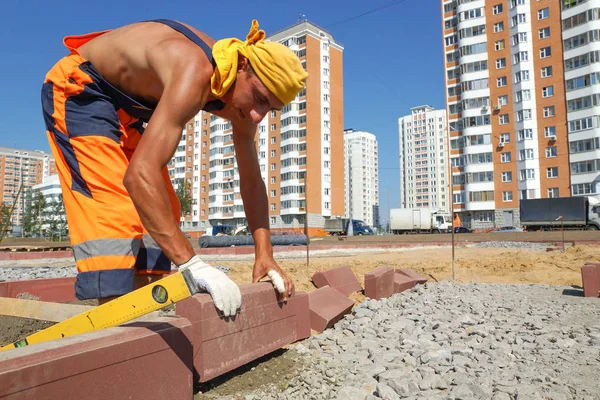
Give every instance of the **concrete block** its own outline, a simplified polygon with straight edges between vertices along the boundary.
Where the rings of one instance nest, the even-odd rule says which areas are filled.
[[[191,342],[192,326],[189,321],[181,318],[160,318],[152,322],[134,323],[0,352],[0,400],[57,400],[74,400],[78,399],[95,400],[118,399],[145,400],[150,399],[193,399],[192,364],[193,347]]]
[[[176,311],[179,316],[189,319],[193,326],[192,340],[194,345],[194,380],[201,382],[207,381],[281,348],[283,346],[310,336],[309,296],[304,292],[296,292],[294,296],[285,303],[279,302],[273,285],[269,282],[256,283],[240,285],[242,296],[242,309],[234,318],[225,318],[220,316],[209,294],[203,293],[177,303]]]
[[[382,266],[364,275],[365,285],[365,296],[372,299],[378,299],[390,297],[394,294],[394,268],[386,266]]]
[[[349,266],[341,266],[339,267],[315,273],[311,279],[317,288],[321,288],[325,286],[329,286],[340,291],[343,295],[348,296],[353,293],[362,291],[362,287]]]
[[[600,293],[600,265],[588,263],[581,267],[582,283],[583,288],[585,297],[599,297]]]
[[[412,278],[400,273],[395,272],[394,275],[394,293],[400,293],[407,290],[411,289],[417,285],[417,281],[412,279]]]
[[[309,293],[309,303],[311,328],[318,332],[322,332],[326,329],[331,327],[345,315],[349,313],[352,309],[354,302],[339,291],[329,286],[325,286]]]
[[[398,273],[402,274],[411,278],[417,282],[417,284],[423,284],[427,282],[427,279],[413,270],[411,269],[396,269],[395,272]]]

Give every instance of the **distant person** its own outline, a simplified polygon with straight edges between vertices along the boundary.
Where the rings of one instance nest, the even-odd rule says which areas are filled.
[[[241,295],[238,287],[222,272],[201,261],[179,227],[180,205],[170,180],[167,167],[178,145],[186,123],[202,109],[232,121],[234,147],[239,169],[241,193],[248,222],[255,244],[255,262],[252,275],[254,283],[268,275],[285,301],[294,291],[294,284],[274,260],[271,248],[266,189],[261,177],[254,140],[257,125],[270,110],[278,110],[292,101],[304,86],[307,75],[294,51],[278,43],[264,41],[265,33],[254,19],[245,43],[233,37],[216,41],[192,27],[172,20],[154,20],[136,23],[111,30],[64,38],[64,44],[71,52],[55,64],[46,76],[42,90],[42,107],[51,149],[56,160],[78,274],[75,286],[78,299],[98,298],[102,303],[156,280],[170,272],[172,262],[180,269],[189,268],[200,286],[211,294],[216,306],[225,315],[234,315],[240,307]]]

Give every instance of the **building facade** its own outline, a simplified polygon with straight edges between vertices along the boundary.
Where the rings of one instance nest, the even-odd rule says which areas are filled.
[[[570,196],[570,178],[561,23],[561,1],[510,0],[506,1],[461,0],[455,1],[442,0],[446,92],[452,181],[453,207],[464,225],[482,229],[519,224],[519,199]]]
[[[354,219],[361,220],[371,227],[379,225],[378,207],[379,203],[378,160],[378,146],[375,134],[348,129],[344,133],[345,198],[345,215]]]
[[[255,141],[262,177],[265,184],[269,201],[270,226],[274,230],[303,231],[307,214],[309,234],[318,234],[323,231],[325,218],[344,215],[343,71],[342,66],[343,47],[325,30],[306,20],[269,36],[266,40],[281,42],[296,52],[309,75],[306,86],[291,103],[279,111],[271,111],[259,125]],[[238,167],[234,155],[231,122],[202,111],[188,123],[174,157],[169,165],[169,173],[176,187],[182,182],[188,182],[193,199],[190,213],[182,217],[182,229],[189,231],[207,231],[214,225],[240,226],[247,224],[240,192]]]
[[[448,142],[446,132],[446,110],[437,110],[430,106],[425,105],[418,107],[411,108],[411,114],[399,118],[399,147],[401,208],[423,208],[450,211],[448,163]]]
[[[27,189],[43,182],[44,177],[57,173],[55,163],[51,154],[40,151],[34,151],[19,149],[0,147],[0,186],[2,189],[0,192],[0,201],[12,208],[18,193],[18,199],[12,214],[12,223],[13,227],[22,225],[25,208],[25,194]]]
[[[562,35],[565,64],[565,70],[564,74],[567,106],[568,136],[568,143],[570,155],[571,194],[575,196],[600,194],[600,90],[598,85],[600,81],[600,0],[562,0],[561,4],[562,10]]]

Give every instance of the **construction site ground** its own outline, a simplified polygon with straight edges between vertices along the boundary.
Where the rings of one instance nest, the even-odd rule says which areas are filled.
[[[581,285],[581,266],[590,260],[600,262],[600,246],[590,244],[572,245],[572,241],[591,241],[600,240],[600,232],[565,232],[566,250],[546,252],[545,245],[552,246],[563,238],[561,232],[518,233],[510,234],[464,234],[455,236],[456,242],[463,244],[454,248],[454,259],[455,279],[459,282],[545,284],[573,286],[577,290]],[[334,237],[312,238],[311,245],[332,245],[334,249],[313,251],[307,263],[305,246],[295,251],[275,254],[275,259],[294,281],[296,290],[309,291],[316,290],[310,279],[315,272],[344,265],[350,266],[360,282],[364,284],[364,274],[382,265],[412,269],[433,281],[452,280],[452,258],[451,235],[391,235],[368,237],[350,237],[343,241]],[[293,373],[293,361],[286,356],[284,348],[279,356],[266,358],[231,372],[203,386],[201,390],[208,399],[252,391],[260,381],[280,382],[285,383],[287,374]],[[204,257],[212,265],[229,267],[229,276],[237,283],[250,283],[254,255],[212,255]],[[4,343],[46,327],[45,322],[0,316],[0,343]],[[0,267],[70,266],[75,264],[71,258],[59,259],[44,259],[25,261],[0,261]],[[367,244],[371,245],[409,242],[416,246],[403,248],[359,248],[343,249],[342,244]],[[484,247],[475,243],[467,244],[463,242],[522,242],[520,247]],[[352,297],[357,303],[363,300],[363,295],[357,294]],[[3,246],[12,245],[8,242],[2,242]],[[529,245],[523,242],[539,243]],[[438,242],[448,242],[440,246]]]

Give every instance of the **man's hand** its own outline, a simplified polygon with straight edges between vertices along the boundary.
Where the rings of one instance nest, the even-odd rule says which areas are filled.
[[[200,289],[205,291],[210,294],[217,309],[221,311],[224,316],[231,316],[235,315],[241,306],[242,297],[239,287],[223,272],[201,261],[199,257],[195,255],[188,261],[178,267],[179,272],[186,268],[191,271],[194,278]]]
[[[295,290],[293,282],[289,278],[277,264],[273,258],[269,256],[264,256],[256,259],[253,270],[253,283],[261,280],[266,276],[268,276],[279,293],[282,300],[286,300],[293,295]]]

